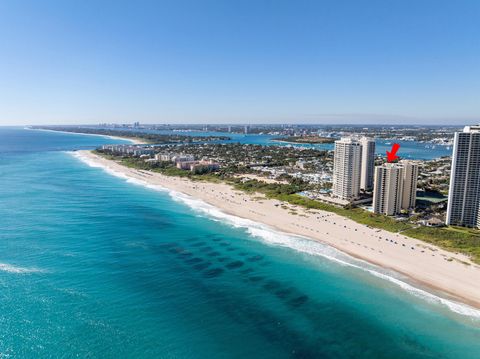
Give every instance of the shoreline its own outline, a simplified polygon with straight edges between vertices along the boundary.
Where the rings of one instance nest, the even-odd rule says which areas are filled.
[[[214,207],[223,213],[265,225],[284,233],[314,241],[331,247],[354,258],[384,269],[391,270],[408,278],[409,282],[402,282],[418,290],[423,287],[430,289],[424,292],[456,304],[462,303],[480,309],[480,266],[473,263],[464,255],[445,251],[430,244],[395,233],[368,227],[333,213],[317,210],[309,210],[296,206],[265,198],[258,200],[259,194],[251,195],[233,189],[230,185],[205,182],[195,182],[187,179],[167,176],[157,173],[129,168],[118,163],[96,155],[89,151],[75,151],[98,166],[118,173],[127,178],[137,179],[150,185],[155,185],[184,194]]]
[[[133,144],[145,144],[147,143],[143,142],[136,138],[128,137],[123,137],[107,135],[88,133],[71,132],[67,131],[62,131],[46,129],[40,129],[25,127],[25,129],[36,131],[40,131],[53,132],[67,134],[77,135],[94,136],[99,136],[105,138],[113,139],[118,140],[124,140],[129,141]]]

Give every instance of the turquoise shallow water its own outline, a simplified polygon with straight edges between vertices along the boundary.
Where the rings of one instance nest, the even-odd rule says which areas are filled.
[[[426,299],[364,270],[338,262],[343,261],[361,267],[365,265],[320,245],[270,231],[266,228],[222,215],[196,201],[163,191],[147,188],[89,166],[67,151],[79,148],[87,148],[111,141],[100,137],[0,128],[0,354],[5,357],[36,358],[42,357],[159,358],[478,358],[480,354],[480,325],[478,319],[457,313],[431,299]]]

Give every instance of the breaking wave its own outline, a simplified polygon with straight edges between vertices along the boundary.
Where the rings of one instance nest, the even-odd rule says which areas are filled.
[[[5,263],[0,263],[0,271],[2,271],[10,273],[22,274],[39,272],[43,272],[42,270],[35,268],[30,268],[20,267]]]

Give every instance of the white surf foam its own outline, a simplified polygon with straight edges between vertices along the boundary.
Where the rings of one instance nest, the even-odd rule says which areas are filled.
[[[39,272],[43,272],[42,270],[35,268],[30,268],[20,267],[5,263],[0,263],[0,271],[4,271],[4,272],[21,274]]]
[[[136,179],[128,176],[121,172],[117,171],[114,170],[96,161],[91,159],[91,158],[80,152],[74,151],[67,151],[68,154],[70,154],[83,162],[89,166],[95,168],[99,168],[110,174],[121,178],[133,183]]]
[[[340,265],[352,267],[367,272],[376,277],[382,279],[399,287],[411,294],[426,301],[447,308],[455,313],[480,320],[480,310],[459,302],[436,295],[406,282],[404,277],[397,273],[386,270],[362,260],[355,258],[332,247],[305,237],[282,232],[260,223],[225,213],[218,208],[203,201],[182,193],[157,185],[152,185],[142,180],[130,177],[101,164],[78,152],[71,152],[74,156],[92,167],[101,168],[111,174],[124,179],[128,182],[155,190],[168,193],[173,200],[185,204],[195,211],[211,219],[226,223],[237,228],[244,228],[252,236],[260,239],[265,243],[272,245],[285,247],[300,252],[322,257],[335,262]]]

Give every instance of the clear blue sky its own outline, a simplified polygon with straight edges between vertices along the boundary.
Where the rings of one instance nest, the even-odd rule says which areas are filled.
[[[371,0],[211,1],[207,0],[187,1],[98,1],[0,0],[0,124],[129,122],[162,123],[270,123],[288,122],[311,123],[432,123],[459,124],[480,122],[480,0]]]

